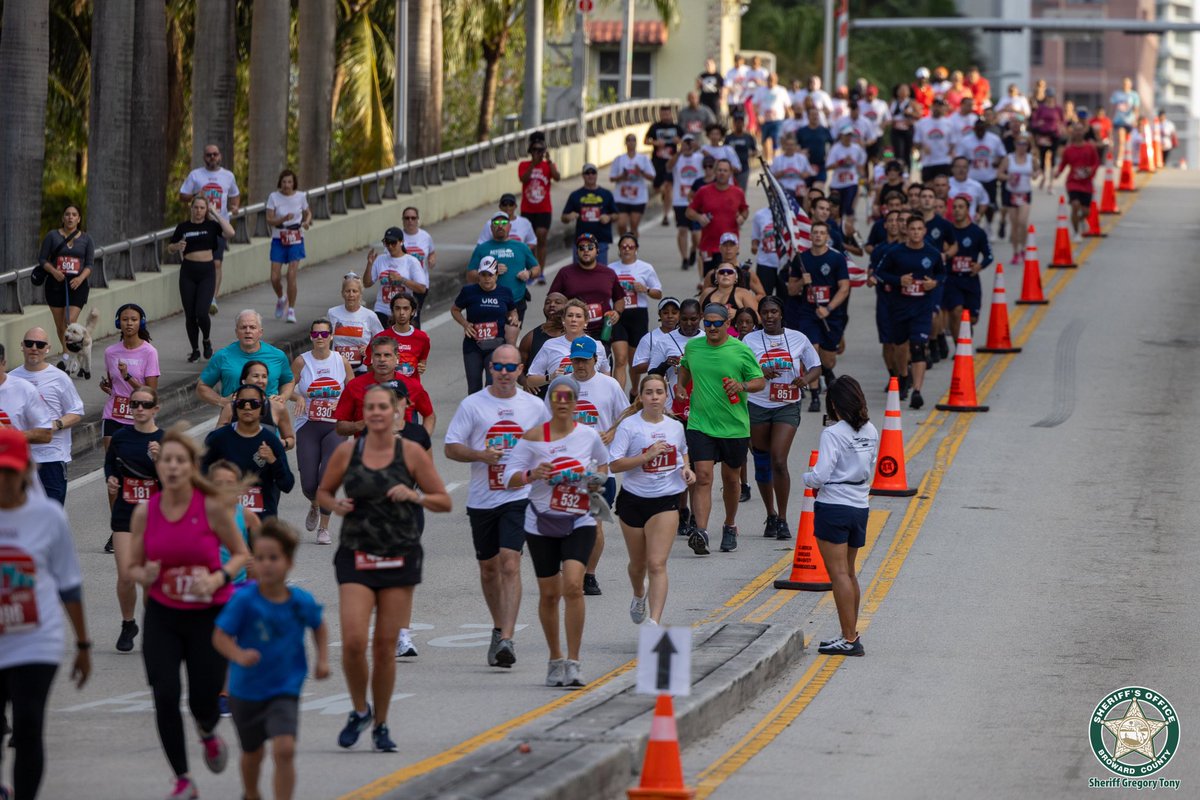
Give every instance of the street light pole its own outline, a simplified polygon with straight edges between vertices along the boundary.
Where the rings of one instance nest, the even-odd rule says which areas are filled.
[[[620,75],[618,93],[618,100],[622,102],[630,100],[632,93],[632,63],[633,31],[635,19],[635,11],[634,0],[624,0],[624,15],[623,33],[620,45]]]
[[[833,72],[834,56],[834,25],[835,9],[834,0],[825,0],[824,7],[824,35],[823,58],[823,85],[825,90],[832,93],[834,76]]]
[[[408,128],[408,28],[409,0],[397,0],[395,27],[395,42],[396,64],[394,88],[393,133],[393,150],[395,164],[403,163],[407,156]]]
[[[522,112],[523,128],[532,129],[540,126],[542,122],[542,92],[544,33],[544,0],[526,0],[525,19],[527,43],[524,68],[524,83]]]

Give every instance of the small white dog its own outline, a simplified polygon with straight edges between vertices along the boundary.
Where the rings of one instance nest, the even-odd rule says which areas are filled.
[[[88,315],[85,323],[75,322],[68,325],[65,332],[66,353],[57,366],[75,378],[81,377],[85,380],[90,380],[93,339],[93,335],[99,321],[99,313],[94,307]]]

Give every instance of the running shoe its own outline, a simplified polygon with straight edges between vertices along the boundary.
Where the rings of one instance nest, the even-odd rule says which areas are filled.
[[[1003,218],[999,224],[997,238],[1002,239],[1006,236],[1007,228],[1006,222]]]
[[[923,398],[919,390],[913,389],[910,402],[910,408],[914,410],[918,410],[922,408],[924,404]]]
[[[722,538],[720,548],[720,552],[731,552],[737,549],[737,530],[736,526],[722,525]]]
[[[212,344],[210,340],[203,340],[202,344],[203,352],[203,356],[206,360],[211,358],[213,354],[213,349]]]
[[[577,688],[586,686],[586,682],[581,678],[581,665],[579,661],[567,659],[564,663],[564,668],[565,676],[563,685],[568,688]]]
[[[499,666],[497,655],[500,644],[502,640],[501,631],[499,628],[492,628],[491,638],[487,654],[487,662],[489,666]]]
[[[396,646],[395,652],[396,658],[403,658],[416,657],[418,654],[410,635],[407,631],[402,630],[399,635]]]
[[[228,756],[228,751],[225,743],[222,738],[215,732],[209,735],[201,737],[204,761],[209,770],[214,773],[221,773],[226,767]]]
[[[287,300],[283,297],[278,297],[275,307],[275,319],[282,319],[287,308]]]
[[[692,250],[689,254],[688,259],[688,263],[689,267],[695,265],[696,263],[697,254],[695,250]]]
[[[685,257],[681,262],[681,269],[686,271],[688,268],[688,261]]]
[[[1082,243],[1083,239],[1082,232],[1078,229],[1073,232],[1072,239],[1073,243],[1077,244]]]
[[[751,490],[749,484],[742,483],[740,489],[739,502],[744,503],[749,502],[751,498]]]
[[[764,528],[764,538],[776,538],[778,534],[777,522],[779,518],[775,515],[768,515]]]
[[[353,710],[349,713],[346,724],[338,736],[338,745],[343,748],[353,747],[357,742],[360,735],[370,724],[372,720],[372,711],[369,703],[366,714],[360,715],[357,711]]]
[[[286,315],[286,323],[295,324],[297,321],[296,315],[294,309],[288,308]]]
[[[910,379],[906,376],[900,378],[899,383],[899,398],[902,402],[907,399],[909,393]]]
[[[114,554],[113,536],[110,534],[106,543],[104,546],[104,552],[107,554]]]
[[[318,528],[316,542],[319,545],[331,545],[332,541],[330,532],[327,527]]]
[[[667,216],[664,216],[661,223],[661,226],[666,227],[670,226],[669,225],[669,220]]]
[[[209,313],[212,317],[219,313],[219,308],[215,298],[210,302]]]
[[[583,592],[585,596],[601,596],[602,592],[595,575],[585,574],[583,582]]]
[[[139,628],[135,620],[123,620],[120,633],[116,645],[116,649],[120,652],[127,653],[133,651],[134,640],[139,632]]]
[[[635,625],[640,625],[646,620],[647,614],[647,600],[646,596],[639,597],[635,596],[631,602],[629,614],[632,621]]]
[[[691,529],[690,513],[685,510],[679,512],[679,518],[677,526],[677,536],[689,536]]]
[[[792,538],[789,525],[784,518],[778,517],[777,519],[776,540],[789,540]]]
[[[566,678],[566,659],[553,659],[548,662],[548,669],[546,681],[546,685],[550,687],[560,687],[564,686]]]
[[[709,548],[709,536],[707,530],[700,528],[693,528],[688,538],[688,545],[696,555],[707,555],[710,553]]]
[[[512,639],[501,639],[497,648],[495,656],[496,665],[505,668],[511,668],[515,663],[515,644]]]
[[[829,640],[823,640],[819,642],[819,647],[826,647],[841,639],[845,638],[839,635],[839,636]],[[856,636],[858,635],[856,631]]]
[[[854,642],[850,642],[839,636],[834,640],[823,644],[818,649],[818,653],[826,655],[855,656],[863,656],[865,651],[861,642],[861,635]]]
[[[811,400],[808,408],[809,413],[818,413],[821,411],[820,392],[814,389],[811,393]]]
[[[397,746],[390,736],[390,732],[386,724],[382,724],[375,727],[372,732],[372,741],[375,751],[393,753],[397,751]]]
[[[319,507],[315,505],[310,507],[305,520],[305,529],[310,532],[316,530],[320,519],[320,514]]]
[[[175,779],[175,785],[173,791],[166,796],[166,800],[197,800],[199,797],[198,789],[192,780],[186,777],[179,777]],[[0,797],[7,798],[7,795],[0,795]]]
[[[944,333],[939,337],[937,345],[941,358],[948,359],[950,355],[949,337]]]
[[[218,695],[218,705],[220,716],[223,718],[229,718],[232,716],[228,693],[227,694],[223,692]]]
[[[199,360],[201,356],[200,350],[194,348],[186,359],[188,363],[193,363]]]

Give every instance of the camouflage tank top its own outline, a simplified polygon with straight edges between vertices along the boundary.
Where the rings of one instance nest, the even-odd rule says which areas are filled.
[[[354,510],[345,516],[340,535],[340,544],[350,549],[363,551],[371,555],[387,557],[401,555],[419,545],[424,523],[415,512],[420,506],[407,502],[396,503],[387,497],[388,490],[399,483],[414,489],[415,483],[404,462],[402,440],[396,439],[393,461],[378,471],[367,466],[360,460],[365,439],[361,438],[355,444],[343,481],[346,496],[354,501]]]

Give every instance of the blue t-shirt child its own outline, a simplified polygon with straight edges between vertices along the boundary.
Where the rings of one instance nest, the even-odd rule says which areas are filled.
[[[215,625],[236,641],[240,648],[257,650],[262,656],[253,668],[230,663],[229,689],[231,696],[242,700],[263,701],[282,696],[299,697],[308,670],[304,640],[306,629],[317,629],[322,623],[323,607],[305,590],[290,586],[288,601],[280,603],[271,602],[260,594],[257,582],[250,582],[236,592],[217,618]]]

